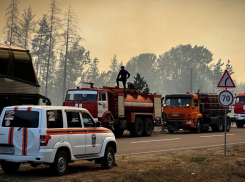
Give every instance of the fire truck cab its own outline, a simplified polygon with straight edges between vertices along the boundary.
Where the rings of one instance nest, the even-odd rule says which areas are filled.
[[[126,89],[106,86],[102,88],[94,88],[91,83],[91,88],[86,88],[68,89],[65,100],[63,103],[64,106],[71,106],[80,108],[84,108],[88,110],[94,118],[101,122],[102,126],[112,129],[116,136],[121,136],[125,130],[130,131],[130,134],[134,136],[149,136],[152,134],[154,127],[154,122],[161,122],[162,111],[162,106],[161,95],[157,94],[142,93]]]
[[[240,93],[236,96],[235,100],[234,109],[234,116],[236,123],[237,127],[239,128],[243,128],[243,127],[245,123],[245,93]]]

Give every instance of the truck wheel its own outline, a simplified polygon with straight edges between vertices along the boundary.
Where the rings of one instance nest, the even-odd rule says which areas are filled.
[[[104,169],[109,169],[113,167],[115,163],[115,159],[114,152],[113,148],[110,146],[108,146],[105,151],[103,161],[101,164],[101,167]]]
[[[241,121],[236,121],[236,124],[237,128],[243,128],[244,123]]]
[[[68,168],[68,156],[66,152],[64,151],[59,151],[56,155],[54,161],[54,162],[51,166],[51,167],[57,175],[61,175],[60,176],[65,174],[67,172]]]
[[[173,134],[175,130],[169,130],[167,131],[171,134]]]
[[[196,125],[196,133],[200,133],[202,129],[201,122],[198,118]]]
[[[217,128],[219,132],[225,131],[224,130],[224,122],[222,118],[220,117],[218,120],[218,128]]]
[[[114,130],[114,133],[116,137],[121,137],[123,135],[124,131],[123,129],[118,129]]]
[[[231,127],[231,122],[229,118],[227,118],[227,120],[226,131],[229,132]]]
[[[144,127],[143,122],[140,118],[136,118],[134,123],[133,124],[133,125],[130,132],[132,136],[136,136],[137,137],[142,136]]]
[[[2,169],[6,174],[13,174],[17,172],[20,166],[20,163],[11,162],[7,162],[5,161],[1,163]]]
[[[153,123],[151,119],[150,118],[146,118],[144,121],[144,130],[143,134],[146,136],[151,136],[151,135],[153,131]]]

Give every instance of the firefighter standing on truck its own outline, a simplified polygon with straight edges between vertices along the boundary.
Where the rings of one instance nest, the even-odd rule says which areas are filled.
[[[125,71],[124,66],[121,66],[121,69],[118,75],[116,80],[117,84],[117,88],[119,88],[119,81],[123,81],[122,82],[125,90],[126,88],[126,80],[130,77],[130,73],[126,70]]]

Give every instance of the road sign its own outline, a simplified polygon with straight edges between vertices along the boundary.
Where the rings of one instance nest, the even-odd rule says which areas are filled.
[[[233,88],[235,87],[235,85],[232,79],[231,78],[231,77],[227,70],[225,70],[225,71],[217,86],[218,87]]]
[[[233,95],[230,91],[226,90],[225,90],[223,91],[219,94],[219,101],[220,105],[222,105],[224,107],[230,106],[233,102],[233,98],[234,100]]]

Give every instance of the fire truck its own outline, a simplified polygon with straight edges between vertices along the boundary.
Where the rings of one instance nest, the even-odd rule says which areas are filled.
[[[107,127],[113,130],[116,136],[120,136],[123,134],[124,130],[128,130],[132,136],[149,136],[152,134],[154,127],[154,122],[161,123],[162,109],[162,104],[161,95],[158,94],[142,93],[138,91],[112,87],[108,86],[104,86],[103,88],[94,88],[93,83],[89,83],[91,84],[90,88],[85,88],[69,89],[66,94],[65,100],[63,103],[64,106],[72,106],[76,107],[85,108],[91,113],[93,117],[100,121],[102,126]]]
[[[203,93],[191,94],[188,92],[185,94],[178,94],[166,95],[164,104],[163,109],[167,116],[165,122],[167,126],[169,133],[173,133],[180,129],[184,129],[199,133],[203,131],[208,131],[210,126],[212,129],[212,131],[216,131],[220,132],[224,131],[224,121],[225,117],[227,117],[227,131],[230,131],[231,123],[230,118],[225,115],[225,108],[221,106],[218,102],[218,94],[205,94]]]
[[[233,118],[231,119],[236,122],[236,126],[239,128],[243,128],[243,127],[245,123],[245,93],[239,93],[235,98],[234,110],[232,109]]]

